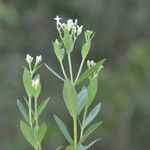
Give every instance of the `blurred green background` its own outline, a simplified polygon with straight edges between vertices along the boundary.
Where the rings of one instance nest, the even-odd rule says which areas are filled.
[[[16,105],[16,100],[24,95],[24,91],[22,81],[22,66],[25,65],[25,56],[28,53],[34,56],[42,53],[44,61],[61,73],[60,68],[53,51],[51,42],[58,36],[53,18],[57,15],[61,15],[64,19],[73,18],[78,18],[79,24],[83,24],[85,29],[93,29],[96,33],[93,42],[92,49],[89,55],[89,59],[93,59],[97,61],[103,58],[107,58],[107,62],[105,63],[105,67],[99,77],[99,91],[97,95],[95,103],[102,102],[101,114],[96,118],[104,121],[103,125],[96,131],[89,141],[97,137],[102,137],[101,141],[95,144],[91,149],[96,150],[150,150],[150,59],[150,0],[12,0],[0,0],[0,150],[28,150],[32,149],[25,140],[22,135],[19,128],[19,121],[21,117]],[[70,119],[63,102],[61,90],[62,85],[44,66],[40,72],[42,76],[43,89],[41,99],[51,95],[52,100],[43,114],[41,119],[46,121],[49,127],[48,133],[42,147],[46,150],[54,150],[57,146],[66,144],[64,139],[53,119],[54,112],[61,117],[64,117],[70,129],[73,128]],[[81,43],[84,41],[82,35],[73,55],[74,72],[78,67],[81,59],[80,54]]]

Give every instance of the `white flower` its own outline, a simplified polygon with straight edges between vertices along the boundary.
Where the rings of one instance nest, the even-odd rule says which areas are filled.
[[[74,24],[72,19],[69,19],[67,22],[66,26],[68,31],[70,31],[71,28]]]
[[[82,26],[78,26],[77,24],[77,35],[80,35],[82,31],[83,25]]]
[[[78,21],[79,20],[75,19],[74,24],[77,25]]]
[[[76,26],[72,26],[72,33],[75,34],[76,34],[77,30],[77,27]]]
[[[38,85],[40,82],[40,76],[38,74],[32,81],[32,87],[36,89]]]
[[[64,23],[62,23],[61,26],[62,28],[66,28],[66,24]]]
[[[27,54],[25,59],[29,65],[30,64],[31,64],[33,60],[33,57],[28,54]]]
[[[61,24],[60,21],[62,18],[58,16],[57,16],[53,19],[57,21],[56,22],[57,26]]]
[[[42,56],[40,55],[38,56],[36,56],[36,64],[39,64],[42,60]]]

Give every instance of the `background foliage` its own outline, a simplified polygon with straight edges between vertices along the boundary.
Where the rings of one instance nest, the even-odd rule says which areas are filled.
[[[98,119],[102,119],[104,122],[101,128],[93,136],[102,137],[101,142],[98,142],[93,149],[112,150],[145,150],[150,148],[150,118],[150,101],[149,97],[150,81],[150,66],[149,62],[150,58],[150,22],[149,18],[150,14],[150,1],[146,0],[84,0],[28,0],[24,1],[12,0],[1,0],[0,3],[0,119],[0,141],[1,149],[6,150],[13,150],[20,149],[25,150],[30,148],[24,139],[19,129],[19,122],[20,114],[17,108],[16,99],[24,95],[23,91],[22,76],[22,66],[25,62],[24,58],[26,53],[37,55],[42,54],[45,62],[59,70],[59,65],[55,59],[51,41],[55,39],[57,35],[53,18],[56,14],[60,15],[64,18],[78,18],[80,24],[86,25],[83,28],[93,29],[97,32],[93,40],[92,51],[89,56],[90,59],[99,60],[103,58],[107,58],[107,62],[99,78],[99,91],[97,95],[96,103],[102,102],[102,109]],[[66,111],[63,103],[61,90],[63,85],[55,78],[43,67],[41,71],[44,88],[42,98],[49,95],[53,98],[46,111],[43,115],[43,119],[48,119],[49,128],[44,147],[46,149],[54,149],[61,144],[65,144],[62,136],[52,117],[53,113],[57,111],[57,114],[67,116],[68,122],[70,118]],[[78,42],[74,56],[73,64],[77,64],[75,70],[79,67],[80,53],[81,46]],[[71,121],[70,123],[70,131],[72,128]],[[83,38],[79,41],[83,43]]]

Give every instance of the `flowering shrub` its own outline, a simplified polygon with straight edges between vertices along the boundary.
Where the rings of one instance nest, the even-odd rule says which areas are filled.
[[[58,116],[54,115],[55,120],[64,136],[68,142],[68,147],[67,145],[66,150],[86,150],[90,148],[93,144],[99,140],[98,138],[86,146],[82,143],[84,143],[86,139],[90,136],[93,131],[101,125],[102,121],[96,123],[88,127],[93,121],[100,111],[101,103],[98,104],[88,113],[89,108],[93,102],[97,92],[98,87],[98,83],[97,78],[99,73],[103,67],[104,59],[96,63],[93,61],[87,61],[87,69],[82,75],[81,73],[85,60],[90,50],[91,46],[91,42],[94,35],[94,31],[87,30],[84,32],[85,38],[85,42],[82,47],[81,51],[81,55],[82,59],[79,69],[76,76],[74,75],[72,67],[71,54],[74,49],[75,43],[77,39],[82,32],[83,26],[78,26],[78,21],[76,18],[73,22],[72,18],[68,20],[67,23],[60,23],[61,17],[60,19],[57,15],[55,19],[56,21],[56,25],[59,35],[59,41],[57,38],[53,43],[53,45],[56,56],[60,64],[64,78],[57,73],[50,67],[46,64],[45,64],[48,69],[57,77],[64,82],[63,91],[63,96],[65,104],[69,113],[73,120],[73,137],[71,137],[66,125]],[[69,76],[66,72],[65,68],[63,64],[63,60],[65,59],[65,53],[67,56],[69,67]],[[89,82],[88,86],[83,86],[81,90],[77,93],[76,87],[84,81],[84,80],[88,80]],[[61,148],[60,146],[57,150]],[[82,113],[83,110],[83,115]]]
[[[82,69],[86,59],[91,47],[91,43],[94,35],[94,31],[86,30],[84,33],[85,37],[85,41],[83,45],[81,50],[81,54],[82,60],[79,68],[77,73],[73,73],[71,55],[74,49],[75,43],[78,38],[82,32],[83,26],[79,26],[77,18],[76,20],[69,19],[66,24],[59,21],[62,19],[56,16],[56,26],[60,37],[53,42],[54,51],[59,62],[62,71],[63,77],[56,72],[50,67],[46,63],[45,65],[49,71],[53,73],[56,77],[63,81],[63,94],[64,102],[69,113],[73,121],[73,138],[68,130],[66,125],[58,116],[54,115],[55,120],[62,133],[68,142],[68,145],[64,148],[67,150],[86,150],[90,148],[93,144],[100,139],[97,139],[90,143],[86,145],[83,144],[89,136],[101,125],[102,121],[97,122],[90,126],[99,112],[101,107],[101,103],[97,104],[90,112],[88,112],[90,107],[94,100],[98,89],[98,75],[103,67],[104,59],[96,63],[92,59],[92,61],[87,60],[87,70],[82,74]],[[20,127],[23,134],[27,141],[32,145],[35,150],[42,150],[41,145],[47,130],[47,126],[45,123],[39,124],[39,117],[42,112],[45,108],[49,101],[49,97],[45,100],[38,106],[38,100],[41,90],[40,75],[36,73],[41,66],[42,56],[37,56],[34,63],[34,58],[27,54],[26,61],[29,67],[24,67],[23,78],[23,82],[27,97],[24,98],[26,104],[25,108],[23,101],[17,100],[18,107],[24,119],[20,121]],[[65,53],[67,57],[69,69],[69,73],[66,72],[66,69],[62,61],[65,60]],[[78,93],[76,87],[86,80],[88,81],[88,85],[82,87]],[[63,146],[59,146],[56,150],[63,148]],[[26,106],[28,109],[26,111]]]

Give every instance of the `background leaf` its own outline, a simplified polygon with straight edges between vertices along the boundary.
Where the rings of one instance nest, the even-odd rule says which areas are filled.
[[[56,72],[49,66],[45,63],[46,68],[53,74],[58,78],[63,81],[65,80]]]
[[[27,112],[24,106],[20,100],[17,100],[17,105],[22,115],[27,122],[29,122],[29,117]]]
[[[39,106],[37,110],[38,116],[41,114],[47,105],[50,99],[50,97],[49,97],[45,99]]]
[[[102,123],[102,121],[97,123],[96,123],[89,128],[84,134],[82,138],[79,143],[81,144],[89,137],[91,133],[95,131]]]
[[[59,146],[59,147],[55,149],[58,150],[59,150],[63,148],[65,146]]]
[[[78,111],[78,115],[80,115],[81,111],[82,111],[86,104],[86,102],[88,98],[88,93],[86,87],[83,87],[79,94],[78,95],[79,104]]]
[[[63,121],[55,115],[54,114],[54,118],[56,122],[59,127],[59,128],[63,134],[70,144],[74,143],[73,142],[73,141],[68,131],[67,127]]]
[[[99,112],[100,111],[101,103],[100,103],[96,105],[92,110],[87,117],[85,121],[85,127],[89,125],[95,118]]]

